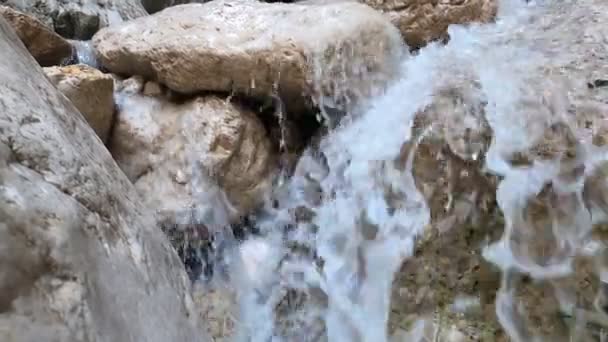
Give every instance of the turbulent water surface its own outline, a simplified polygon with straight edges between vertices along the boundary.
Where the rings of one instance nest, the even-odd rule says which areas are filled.
[[[403,261],[412,256],[417,239],[431,225],[431,208],[412,176],[412,165],[418,141],[444,128],[445,139],[455,154],[466,160],[484,160],[483,172],[499,177],[496,200],[504,219],[504,231],[501,239],[489,243],[483,250],[483,256],[502,271],[502,284],[496,296],[496,317],[512,341],[544,340],[524,324],[523,313],[513,295],[512,278],[519,273],[538,279],[551,279],[572,273],[572,256],[598,253],[589,237],[592,225],[601,215],[591,215],[592,210],[602,211],[584,200],[584,184],[606,157],[604,149],[591,144],[595,129],[579,125],[571,110],[584,84],[577,83],[581,72],[572,64],[582,52],[571,42],[589,40],[607,44],[606,36],[583,26],[593,1],[528,3],[514,0],[502,0],[497,21],[493,24],[450,27],[450,40],[446,45],[432,44],[414,54],[402,54],[399,78],[381,95],[370,100],[303,155],[292,177],[281,179],[270,196],[267,207],[254,218],[260,233],[240,244],[229,244],[229,239],[217,240],[224,254],[216,273],[227,274],[217,286],[230,286],[238,295],[239,310],[236,339],[246,341],[387,341],[391,338],[387,330],[393,279]],[[459,112],[444,112],[420,134],[413,134],[414,118],[438,99],[447,88],[460,95]],[[547,190],[555,200],[548,228],[540,231],[528,223],[525,212],[528,200]],[[560,136],[546,147],[554,152],[532,160],[524,167],[514,167],[513,155],[533,148],[549,129]],[[425,341],[424,332],[413,329],[402,338],[407,341]],[[533,251],[537,239],[551,241],[551,247],[541,255]],[[209,195],[201,200],[201,211],[209,211],[214,199]],[[565,311],[576,305],[565,296],[559,297]],[[492,138],[485,143],[480,140],[482,130],[490,130]],[[286,296],[292,305],[281,312]],[[571,156],[569,142],[570,136],[575,137]],[[202,220],[212,221],[214,217],[201,214]],[[569,71],[576,76],[569,80]],[[411,150],[404,154],[406,144]]]

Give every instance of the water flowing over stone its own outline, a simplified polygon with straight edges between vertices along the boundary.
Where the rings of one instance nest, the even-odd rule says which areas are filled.
[[[311,0],[291,5],[241,0],[216,0],[207,4],[179,6],[99,32],[92,41],[104,66],[131,79],[115,77],[118,119],[109,145],[117,162],[151,209],[162,209],[156,222],[144,209],[133,189],[71,104],[51,87],[0,18],[0,52],[9,63],[0,66],[8,77],[1,85],[8,96],[0,97],[0,155],[0,236],[0,254],[0,331],[42,333],[61,339],[107,333],[112,340],[189,341],[203,340],[181,267],[155,226],[172,226],[201,245],[193,252],[177,242],[176,247],[202,293],[196,300],[213,324],[210,333],[242,342],[313,341],[349,342],[498,341],[603,341],[608,323],[608,283],[606,236],[608,201],[607,120],[608,110],[608,2],[601,0],[543,1],[451,1],[376,4],[387,16],[351,1]],[[328,121],[294,165],[273,173],[277,156],[264,124],[268,118],[257,116],[230,93],[275,101],[281,144],[285,141],[282,114],[293,114],[293,107],[311,99]],[[408,55],[388,17],[401,14],[407,24],[399,28],[421,45],[444,35],[446,22],[456,12],[466,21],[489,21],[447,27],[449,41],[430,43]],[[408,18],[422,13],[428,21],[410,23]]]
[[[584,340],[598,335],[597,325],[605,327],[605,252],[601,231],[606,216],[604,191],[606,88],[602,78],[606,75],[607,4],[598,0],[532,3],[502,0],[495,24],[450,27],[448,45],[431,44],[403,60],[397,80],[365,110],[349,117],[302,156],[292,177],[280,182],[267,208],[255,217],[262,234],[243,243],[231,256],[231,282],[240,297],[240,337],[248,341],[285,340],[388,341],[390,330],[398,330],[392,341],[421,341],[431,339],[511,340],[515,341]],[[476,307],[477,313],[465,313]]]
[[[99,63],[95,54],[95,52],[92,46],[91,41],[87,41],[69,40],[73,47],[72,61],[76,64],[84,64],[90,66],[94,68],[99,68]]]
[[[455,24],[466,24],[479,22],[483,23],[491,21],[496,15],[498,1],[494,0],[435,1],[422,0],[361,0],[366,4],[387,14],[391,21],[401,32],[406,43],[411,47],[420,47],[431,41],[446,37],[448,26]]]
[[[209,341],[189,294],[189,284],[176,253],[155,226],[152,214],[144,208],[132,185],[120,170],[93,131],[76,109],[49,81],[4,19],[0,18],[0,163],[0,340],[5,341],[185,341]]]

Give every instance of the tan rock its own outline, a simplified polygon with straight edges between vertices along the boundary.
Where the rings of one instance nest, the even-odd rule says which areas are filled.
[[[51,81],[76,107],[103,142],[107,141],[108,136],[112,123],[114,111],[113,86],[113,81],[112,77],[86,65],[69,65],[71,66],[45,68],[44,72]]]
[[[144,95],[149,96],[161,96],[163,92],[161,87],[158,83],[152,82],[146,82],[144,86],[143,93]]]
[[[69,42],[64,39],[45,26],[44,24],[33,17],[19,12],[4,6],[0,6],[0,16],[2,16],[8,21],[31,54],[37,60],[40,65],[45,66],[59,65],[66,59],[72,55],[72,47]]]
[[[420,47],[431,41],[447,37],[447,29],[450,24],[466,24],[474,22],[489,22],[496,16],[498,0],[451,0],[445,1],[423,0],[360,0],[364,3],[387,14],[394,25],[398,27],[404,39],[409,46],[415,48]]]
[[[450,0],[446,1],[424,0],[304,0],[297,3],[302,4],[320,4],[360,2],[386,14],[389,19],[400,31],[403,38],[410,48],[419,48],[432,41],[448,37],[447,30],[449,25],[456,24],[485,23],[492,21],[497,14],[498,0]]]
[[[273,157],[272,148],[264,127],[255,114],[236,104],[214,96],[199,97],[181,104],[172,103],[161,97],[157,98],[142,95],[143,84],[134,79],[128,79],[119,87],[118,102],[118,113],[110,148],[117,162],[145,199],[151,208],[172,212],[191,207],[195,204],[197,192],[210,192],[210,189],[202,189],[200,182],[209,177],[225,191],[231,204],[237,208],[237,214],[245,213],[260,201],[260,194],[268,184],[268,177],[272,169]]]
[[[233,341],[235,336],[236,324],[238,324],[238,307],[236,301],[235,295],[226,289],[202,289],[193,293],[195,303],[201,310],[202,318],[207,324],[209,334],[214,340],[214,342],[226,342]]]
[[[56,90],[30,56],[5,20],[0,18],[0,165],[0,312],[0,341],[158,341],[208,341],[189,292],[188,280],[177,255],[154,223],[153,216],[142,205],[134,188],[117,166],[99,139],[93,137],[86,123],[67,99]]]
[[[343,109],[362,97],[371,93],[396,74],[398,58],[402,43],[398,32],[385,17],[362,4],[352,3],[319,5],[271,4],[246,0],[219,0],[201,4],[191,4],[172,7],[154,15],[102,30],[94,37],[93,42],[102,64],[114,73],[130,75],[142,75],[157,81],[178,92],[191,93],[202,91],[235,91],[261,97],[278,93],[292,109],[303,106],[307,97],[319,100],[319,94],[326,96],[324,105]]]

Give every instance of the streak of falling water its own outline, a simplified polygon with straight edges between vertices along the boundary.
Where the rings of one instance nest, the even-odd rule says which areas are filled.
[[[497,298],[497,317],[513,341],[533,341],[538,338],[524,326],[513,296],[513,274],[524,273],[542,280],[571,273],[571,255],[582,248],[583,239],[591,229],[591,218],[582,199],[582,177],[565,180],[563,173],[586,164],[585,174],[607,155],[589,157],[589,147],[582,141],[577,148],[583,157],[566,163],[561,157],[537,161],[527,168],[514,168],[508,160],[513,153],[531,148],[551,125],[562,122],[571,123],[567,115],[567,85],[552,75],[544,75],[544,66],[570,57],[568,49],[563,48],[563,56],[552,55],[551,45],[544,46],[528,35],[535,33],[547,43],[560,37],[542,37],[546,7],[556,10],[569,3],[560,1],[537,4],[514,0],[501,0],[498,20],[494,24],[450,27],[450,41],[447,45],[431,44],[416,55],[403,58],[399,78],[383,94],[373,99],[365,111],[330,132],[317,147],[307,151],[298,164],[294,175],[272,194],[280,205],[270,206],[256,219],[263,236],[245,242],[236,253],[241,262],[233,265],[234,282],[238,288],[241,310],[239,340],[255,342],[278,341],[344,341],[379,342],[388,341],[387,328],[392,280],[403,261],[412,255],[416,239],[430,223],[429,209],[412,176],[412,151],[404,168],[397,163],[404,145],[411,140],[414,117],[433,102],[434,97],[446,83],[472,87],[475,83],[485,108],[485,118],[492,130],[493,138],[486,156],[486,172],[502,176],[497,192],[497,202],[505,217],[505,231],[502,239],[486,248],[483,256],[503,270],[503,282]],[[514,238],[528,237],[524,244],[533,240],[523,217],[526,201],[535,196],[549,183],[562,203],[556,210],[566,210],[567,223],[556,219],[551,233],[558,242],[551,256],[541,262],[513,243]],[[297,314],[300,328],[290,334],[280,333],[274,311],[289,288],[307,293],[310,303],[304,304]],[[313,214],[306,220],[292,220],[292,213],[303,208]],[[290,247],[294,243],[310,249],[312,253],[295,253]]]
[[[76,59],[76,63],[81,64],[85,64],[95,68],[99,68],[99,63],[95,55],[94,49],[92,46],[91,41],[86,41],[70,40],[70,44],[71,43],[75,51]]]
[[[265,271],[251,272],[255,281],[264,286],[250,284],[248,293],[262,293],[256,301],[242,302],[246,328],[242,336],[248,336],[250,341],[281,340],[270,325],[274,318],[271,313],[276,303],[270,298],[283,288],[318,289],[326,300],[318,312],[324,322],[327,340],[334,342],[380,342],[388,340],[387,329],[392,280],[401,263],[412,254],[416,238],[430,222],[429,210],[412,177],[410,157],[404,169],[399,168],[396,162],[404,144],[410,140],[412,123],[416,114],[432,102],[433,96],[445,78],[469,77],[479,69],[479,63],[490,67],[497,62],[492,60],[484,62],[484,58],[496,58],[507,61],[521,53],[533,57],[526,51],[504,49],[492,56],[487,50],[487,45],[509,33],[519,33],[520,13],[512,13],[510,17],[490,27],[452,28],[452,40],[446,47],[432,44],[417,55],[403,60],[400,80],[372,102],[370,107],[364,114],[330,133],[322,142],[319,149],[326,161],[323,166],[313,157],[302,158],[296,174],[291,180],[280,208],[269,218],[267,231],[276,231],[287,211],[301,205],[314,209],[315,216],[312,222],[299,225],[294,231],[303,232],[313,225],[317,234],[289,236],[312,247],[323,262],[322,268],[316,267],[309,259],[296,258],[282,268],[283,273]],[[261,257],[269,268],[278,267],[279,258],[271,254],[289,254],[284,245],[284,240],[270,234],[268,240],[256,240],[256,248],[242,247],[243,260],[251,260],[259,253],[268,254]],[[494,78],[490,75],[477,75],[486,77],[489,97],[493,88],[508,86],[508,82]],[[316,202],[304,194],[315,182],[322,197]],[[314,338],[302,328],[296,340],[308,341]],[[389,193],[397,195],[398,200],[388,201]]]

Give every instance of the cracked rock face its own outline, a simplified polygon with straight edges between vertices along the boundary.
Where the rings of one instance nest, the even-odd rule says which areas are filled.
[[[47,79],[4,20],[0,19],[0,88],[0,243],[0,340],[7,341],[208,341],[189,293],[188,280],[178,257],[160,231],[155,227],[153,218],[141,204],[134,188],[116,165],[95,134],[75,108]]]

